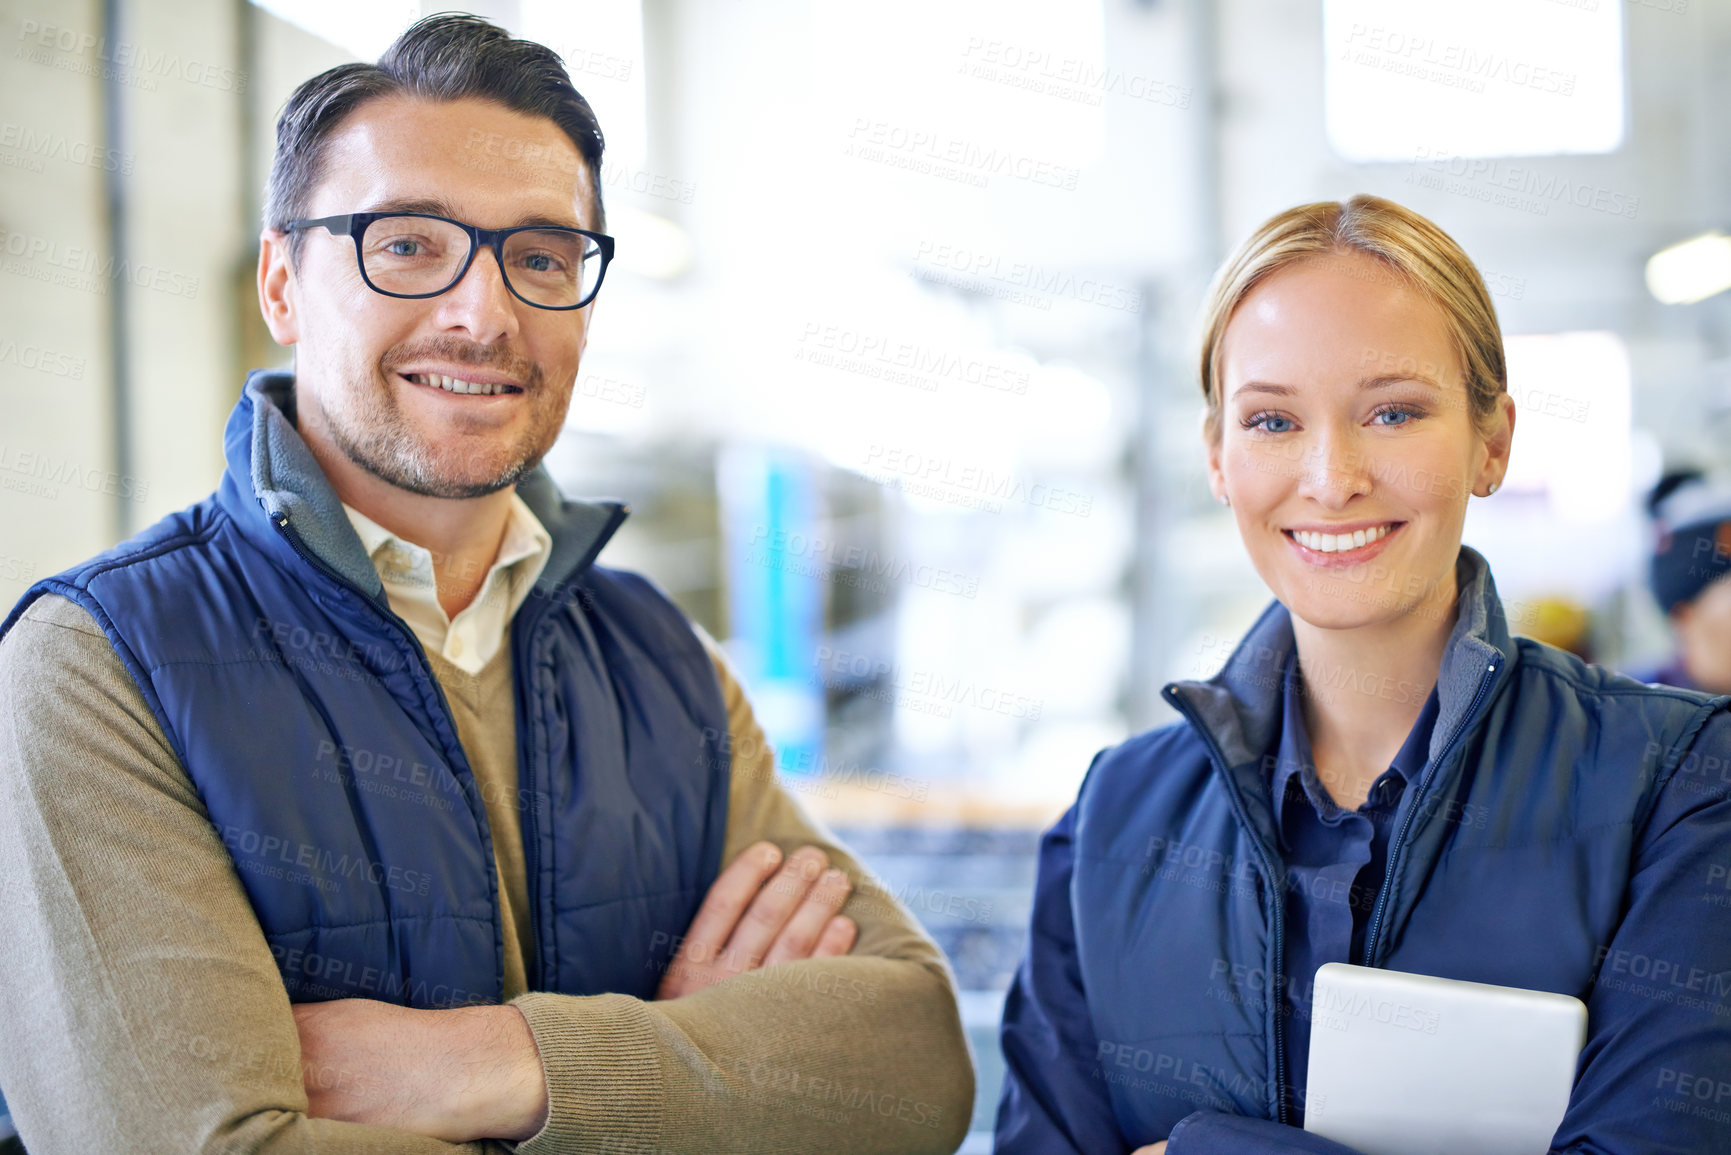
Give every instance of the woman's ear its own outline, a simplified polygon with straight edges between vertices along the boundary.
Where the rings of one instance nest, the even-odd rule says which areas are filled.
[[[1505,391],[1498,395],[1496,409],[1490,422],[1490,428],[1484,440],[1485,458],[1476,476],[1473,493],[1485,493],[1493,484],[1500,486],[1508,469],[1516,416],[1516,406],[1511,396]]]
[[[1204,435],[1206,452],[1209,487],[1215,500],[1222,504],[1229,504],[1227,490],[1221,463],[1221,445],[1219,436],[1212,436],[1205,430]]]

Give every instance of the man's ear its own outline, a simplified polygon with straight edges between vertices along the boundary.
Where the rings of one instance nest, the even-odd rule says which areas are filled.
[[[297,287],[290,259],[288,235],[275,230],[267,229],[260,233],[260,252],[257,278],[260,307],[263,318],[275,342],[283,346],[292,346],[299,341]]]

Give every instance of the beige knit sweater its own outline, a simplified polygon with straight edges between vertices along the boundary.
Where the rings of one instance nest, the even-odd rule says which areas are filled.
[[[454,1145],[400,1131],[308,1117],[291,1005],[227,850],[139,691],[90,615],[64,598],[41,598],[0,645],[0,1084],[31,1155],[221,1151],[401,1153],[510,1150],[501,1142]],[[846,913],[861,930],[849,957],[781,964],[670,1002],[524,991],[523,959],[533,953],[516,797],[514,714],[508,649],[473,677],[434,659],[487,805],[500,870],[507,994],[531,1025],[548,1081],[550,1119],[518,1152],[949,1152],[961,1141],[972,1104],[973,1074],[945,960],[904,909],[778,785],[771,753],[736,680],[712,648],[728,707],[734,755],[724,862],[755,841],[820,846],[856,880]]]

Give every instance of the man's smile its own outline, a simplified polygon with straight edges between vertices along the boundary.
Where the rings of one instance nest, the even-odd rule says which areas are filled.
[[[463,370],[458,373],[428,370],[419,372],[400,372],[396,374],[411,384],[437,390],[450,394],[481,397],[502,396],[524,393],[523,388],[508,377],[480,370]]]

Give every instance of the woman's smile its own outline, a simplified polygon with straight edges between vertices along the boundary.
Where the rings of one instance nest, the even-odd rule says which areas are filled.
[[[1333,527],[1320,526],[1290,527],[1281,530],[1295,553],[1305,564],[1325,568],[1344,568],[1368,562],[1378,556],[1407,523],[1403,521],[1360,521]]]

